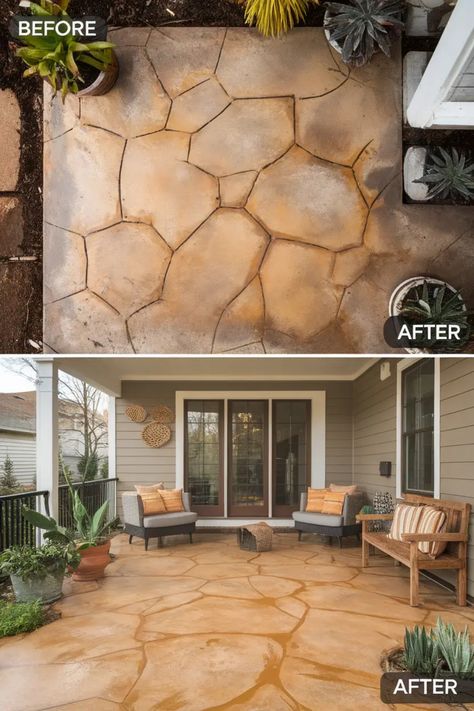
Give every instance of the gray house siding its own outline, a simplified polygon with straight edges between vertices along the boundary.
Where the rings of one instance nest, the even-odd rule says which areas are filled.
[[[128,381],[123,384],[122,398],[116,400],[116,470],[119,481],[119,493],[133,489],[135,484],[163,481],[168,488],[175,485],[175,447],[174,424],[171,425],[172,437],[169,443],[160,449],[153,449],[145,445],[141,437],[143,425],[130,421],[124,412],[130,404],[139,404],[148,409],[161,403],[175,409],[175,391],[216,390],[216,397],[220,391],[296,391],[325,390],[327,394],[326,399],[326,471],[327,483],[350,483],[352,479],[352,382],[257,382],[253,381],[223,382],[142,382]],[[119,513],[121,508],[119,494]]]
[[[354,382],[354,482],[364,487],[371,497],[377,490],[390,492],[395,499],[396,487],[396,363],[392,367],[392,374],[388,380],[380,382],[378,363]],[[442,359],[440,369],[440,492],[442,498],[467,501],[474,505],[474,359]],[[474,516],[472,516],[469,552],[469,594],[474,597]],[[392,461],[392,476],[389,480],[379,476],[378,465],[381,460]],[[440,572],[440,577],[453,581],[452,574]]]
[[[3,464],[8,454],[13,463],[14,470],[14,474],[19,483],[23,485],[29,485],[34,484],[36,473],[36,454],[35,433],[29,433],[11,432],[0,430],[0,477],[3,472]]]

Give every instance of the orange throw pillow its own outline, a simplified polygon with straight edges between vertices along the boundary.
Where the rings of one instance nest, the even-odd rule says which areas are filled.
[[[307,497],[306,512],[314,512],[321,513],[322,511],[324,497],[328,490],[326,489],[318,489],[308,488]]]
[[[342,485],[330,484],[329,489],[331,492],[344,493],[349,495],[357,493],[360,491],[359,487],[356,485]]]
[[[430,506],[423,506],[417,533],[440,533],[445,531],[446,525],[446,515],[444,511]],[[426,554],[433,559],[441,555],[447,546],[447,542],[432,542],[426,541],[418,543],[418,547],[421,552]]]
[[[166,490],[160,491],[160,495],[164,502],[166,509],[166,513],[176,512],[180,512],[185,511],[182,498],[182,489],[177,489],[175,490]]]
[[[146,492],[139,494],[143,505],[143,512],[145,516],[152,515],[156,515],[168,513],[165,504],[165,503],[159,491],[155,491],[151,492]]]
[[[337,492],[329,491],[325,494],[323,502],[322,513],[327,514],[337,515],[341,515],[343,511],[344,501],[347,493],[341,492]]]
[[[164,486],[163,482],[159,482],[158,484],[150,485],[135,485],[135,488],[138,494],[147,493],[153,493],[159,490],[163,490]]]

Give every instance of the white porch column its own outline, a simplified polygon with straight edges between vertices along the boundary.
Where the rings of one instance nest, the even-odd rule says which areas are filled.
[[[108,399],[108,452],[108,474],[109,478],[116,478],[116,400],[115,396],[110,395]],[[109,511],[110,517],[115,517],[117,510],[117,494],[109,499]],[[109,488],[113,485],[109,484]],[[117,492],[117,486],[115,490]]]
[[[51,516],[57,519],[58,513],[58,382],[57,366],[53,358],[37,360],[38,378],[36,393],[36,474],[38,490],[48,490],[50,494],[49,503]]]

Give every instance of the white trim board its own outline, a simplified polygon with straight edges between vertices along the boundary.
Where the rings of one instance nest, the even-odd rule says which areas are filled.
[[[229,400],[255,399],[268,400],[269,404],[269,435],[268,439],[269,453],[269,516],[272,516],[272,486],[271,425],[272,402],[274,399],[311,400],[311,486],[315,488],[324,488],[326,477],[326,391],[225,391],[213,390],[211,391],[176,391],[175,397],[176,415],[175,435],[176,439],[176,488],[184,488],[184,403],[186,399],[197,400],[224,400],[224,504],[225,518],[220,520],[226,520],[228,510],[227,493],[228,468],[227,445],[228,438],[227,433],[228,424],[227,411],[227,404]],[[230,521],[237,521],[233,517]]]
[[[402,483],[401,479],[402,475],[402,439],[401,435],[402,431],[402,372],[419,361],[424,359],[424,357],[414,357],[400,361],[397,365],[396,408],[396,495],[397,499],[402,498]],[[434,498],[440,498],[440,358],[434,358],[434,444],[433,460],[434,468]]]

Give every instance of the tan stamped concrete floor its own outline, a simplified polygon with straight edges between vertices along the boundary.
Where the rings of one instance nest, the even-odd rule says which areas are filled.
[[[360,571],[360,550],[347,541],[343,550],[323,544],[318,537],[305,535],[301,544],[293,533],[276,535],[272,552],[259,554],[239,550],[234,535],[199,534],[191,546],[184,537],[168,538],[162,550],[152,546],[147,554],[137,538],[130,547],[127,535],[116,536],[111,547],[117,558],[108,566],[106,578],[98,583],[65,583],[66,597],[56,605],[63,618],[27,636],[0,641],[0,682],[2,711],[41,711],[48,709],[83,711],[150,711],[322,711],[387,710],[378,697],[380,653],[402,642],[405,625],[435,624],[438,615],[474,632],[474,611],[454,606],[453,596],[429,581],[421,582],[423,607],[411,608],[407,603],[409,588],[406,570],[384,557],[373,558],[371,568]],[[429,706],[432,711],[446,706]]]
[[[189,28],[155,29],[131,28],[112,32],[122,68],[117,85],[107,96],[68,101],[65,109],[45,98],[45,230],[44,259],[45,341],[47,349],[63,352],[243,352],[386,352],[382,331],[392,288],[407,277],[426,272],[452,282],[468,296],[474,295],[469,261],[473,254],[474,212],[468,208],[403,205],[401,199],[401,64],[396,50],[393,60],[378,55],[369,66],[350,73],[328,46],[321,28],[301,28],[278,40],[267,40],[251,29]]]

